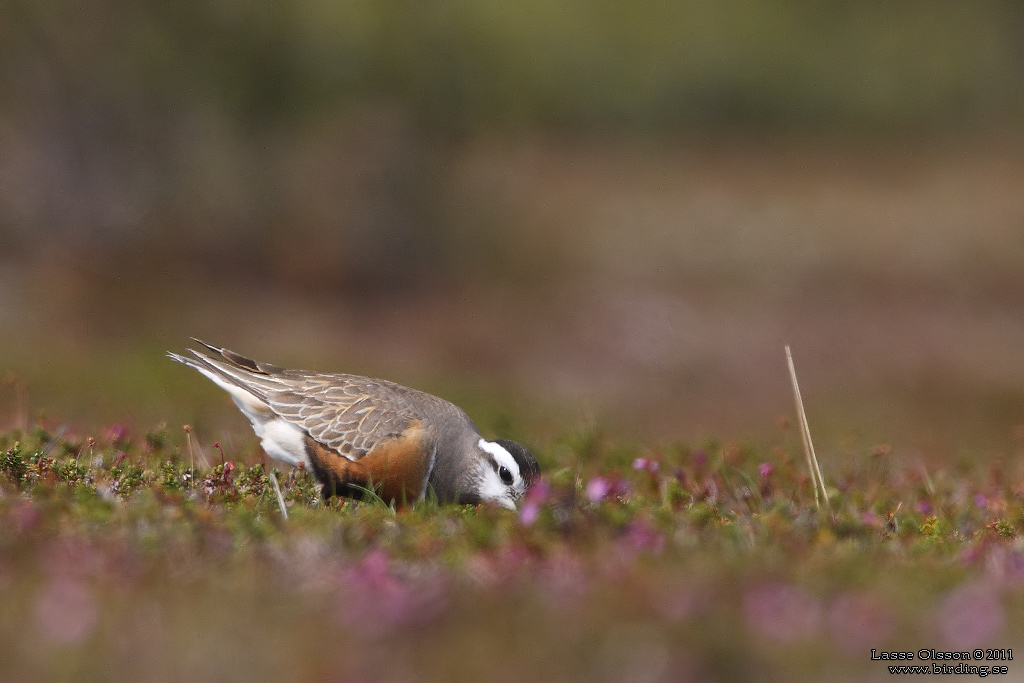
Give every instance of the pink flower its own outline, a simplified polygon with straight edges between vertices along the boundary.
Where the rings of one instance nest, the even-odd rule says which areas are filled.
[[[603,477],[598,476],[591,479],[587,484],[585,492],[588,500],[593,503],[599,502],[605,499],[611,490],[611,486],[608,480]]]
[[[105,557],[95,547],[85,543],[67,540],[62,540],[52,544],[42,551],[43,565],[46,569],[48,574],[55,577],[62,576],[67,577],[76,576],[81,577],[90,575],[99,576],[105,572]]]
[[[553,554],[540,568],[537,578],[540,587],[553,602],[563,605],[575,603],[583,599],[591,588],[591,583],[582,563],[577,557],[566,551],[561,551]]]
[[[778,641],[789,643],[809,639],[816,635],[821,621],[821,608],[817,599],[800,587],[783,584],[773,583],[760,586],[747,592],[743,599],[743,611],[748,627],[762,635]]]
[[[708,592],[702,591],[699,587],[677,581],[667,582],[655,589],[650,596],[654,609],[669,621],[678,622],[693,618],[705,610],[707,606]]]
[[[767,479],[773,473],[773,467],[769,462],[765,462],[760,464],[758,468],[758,472],[759,476],[763,479]]]
[[[523,504],[519,511],[519,521],[525,526],[531,526],[539,518],[540,512],[540,505],[537,501],[528,501]]]
[[[947,645],[953,648],[966,648],[977,647],[996,640],[1002,631],[1005,620],[1004,610],[995,592],[980,583],[957,587],[942,599],[937,609],[937,623]]]
[[[364,635],[379,636],[399,626],[416,623],[424,623],[438,616],[446,608],[447,586],[442,576],[435,574],[420,575],[414,580],[408,577],[400,577],[393,572],[388,557],[382,550],[375,549],[368,552],[362,562],[343,572],[338,583],[337,613],[339,620]]]
[[[642,519],[636,519],[628,525],[624,537],[627,544],[637,551],[644,551],[659,555],[663,551],[665,544],[665,538],[649,521]]]
[[[117,446],[125,441],[128,434],[128,429],[124,425],[114,424],[108,427],[105,434],[106,441]]]
[[[871,644],[885,642],[894,630],[894,619],[886,605],[869,597],[850,593],[845,593],[838,596],[829,607],[827,617],[828,630],[835,644],[841,649],[853,655],[867,650]]]
[[[610,486],[609,495],[616,498],[625,497],[632,491],[632,484],[628,480],[621,478],[617,478],[610,482]]]
[[[24,534],[30,532],[39,523],[41,516],[37,507],[30,501],[23,501],[14,505],[10,508],[9,517],[12,528],[19,534]]]
[[[988,557],[986,561],[986,573],[992,581],[1006,585],[1018,586],[1024,582],[1024,554],[1019,550],[1001,545],[989,546]]]
[[[875,513],[872,511],[866,511],[860,515],[861,522],[867,526],[880,526],[882,522],[881,518]]]
[[[647,471],[653,474],[657,473],[661,467],[657,461],[642,457],[634,459],[633,466],[633,470],[643,471]]]
[[[77,643],[88,637],[94,629],[98,618],[98,607],[94,594],[88,587],[78,580],[66,578],[56,578],[46,585],[37,599],[34,610],[36,625],[41,634],[56,643],[65,644]]]
[[[551,494],[551,487],[548,479],[542,476],[532,484],[525,494],[525,500],[528,502],[544,503],[548,500]]]

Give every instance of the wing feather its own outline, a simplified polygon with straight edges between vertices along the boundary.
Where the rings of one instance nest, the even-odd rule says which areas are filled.
[[[355,375],[310,373],[302,371],[284,371],[277,377],[283,386],[266,393],[267,403],[276,414],[300,427],[319,443],[351,460],[359,460],[378,442],[401,435],[413,421],[427,419],[426,412],[440,407],[441,399],[388,382]]]
[[[443,399],[387,381],[349,374],[332,374],[283,369],[269,364],[255,361],[237,353],[195,340],[213,355],[190,351],[202,365],[249,392],[282,419],[299,427],[317,442],[350,460],[357,461],[368,453],[376,443],[401,435],[414,421],[431,422],[430,418],[451,411],[462,412]]]

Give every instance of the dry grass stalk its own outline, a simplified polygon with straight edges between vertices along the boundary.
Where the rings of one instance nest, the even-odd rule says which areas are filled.
[[[203,449],[199,443],[197,437],[193,437],[190,425],[184,425],[183,429],[186,435],[186,441],[190,456],[192,474],[194,479],[195,461],[198,459],[201,468],[208,470],[212,466],[206,457]]]
[[[790,347],[786,344],[785,349],[794,397],[803,448],[814,487],[816,505],[820,508],[820,498],[824,497],[827,506],[829,502],[829,498],[816,456],[799,387],[793,359]]]
[[[288,514],[285,503],[275,472],[270,471],[269,476],[272,485],[276,496],[279,508],[283,518],[286,520],[288,519]]]

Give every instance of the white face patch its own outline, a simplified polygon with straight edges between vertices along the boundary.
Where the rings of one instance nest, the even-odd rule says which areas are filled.
[[[517,478],[521,478],[519,467],[512,455],[503,447],[499,444],[494,442],[489,442],[482,438],[478,442],[479,447],[484,451],[492,455],[499,464],[505,467]]]
[[[492,467],[490,462],[485,461],[481,463],[482,479],[479,494],[483,499],[492,501],[512,510],[516,509],[515,501],[522,495],[526,487],[518,464],[510,453],[498,443],[489,442],[482,438],[478,442],[479,448],[493,457],[498,466],[506,468],[512,475],[512,484],[507,484],[502,481],[498,472]]]

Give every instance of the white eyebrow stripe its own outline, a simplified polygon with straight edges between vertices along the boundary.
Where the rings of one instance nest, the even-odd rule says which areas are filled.
[[[479,447],[484,451],[492,455],[499,464],[506,467],[517,478],[521,476],[519,467],[512,455],[503,447],[499,444],[493,442],[489,442],[482,438],[478,442]]]

